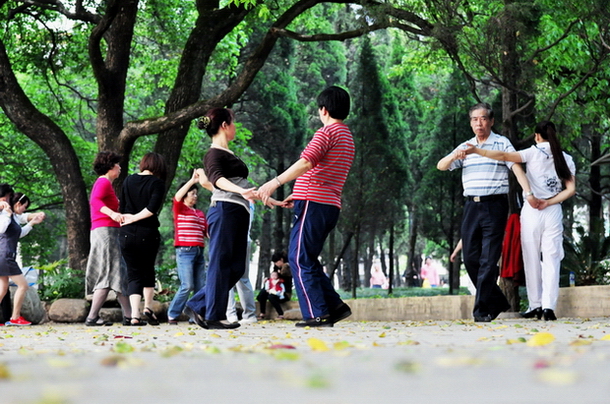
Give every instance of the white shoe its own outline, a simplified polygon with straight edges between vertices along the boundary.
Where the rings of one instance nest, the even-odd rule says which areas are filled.
[[[240,324],[249,324],[256,323],[258,321],[256,317],[248,317],[250,318],[245,318],[239,321]]]
[[[236,323],[238,322],[238,318],[236,317],[230,316],[232,317],[228,317],[227,320],[230,323]]]

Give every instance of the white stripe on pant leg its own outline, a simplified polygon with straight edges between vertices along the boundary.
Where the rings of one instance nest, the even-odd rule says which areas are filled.
[[[314,318],[313,310],[312,305],[302,280],[302,272],[300,264],[300,256],[302,241],[302,235],[304,224],[305,219],[309,205],[309,201],[305,201],[305,205],[301,217],[300,224],[297,241],[297,256],[296,258],[297,270],[299,274],[299,282],[301,286],[301,289],[305,298],[306,303],[310,313],[310,318]]]

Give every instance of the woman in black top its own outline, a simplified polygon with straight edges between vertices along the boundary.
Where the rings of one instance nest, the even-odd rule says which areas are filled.
[[[159,225],[158,214],[162,206],[165,190],[164,180],[166,173],[166,165],[162,156],[156,153],[146,153],[139,164],[140,173],[129,176],[124,180],[120,202],[120,211],[123,215],[123,221],[120,233],[120,239],[121,251],[127,267],[127,291],[132,311],[132,317],[124,322],[133,325],[146,325],[146,322],[140,319],[140,304],[144,295],[145,307],[143,312],[151,325],[159,325],[158,321],[151,308],[154,295],[155,277],[155,271],[154,266],[160,243]]]
[[[247,180],[248,168],[228,147],[235,136],[235,125],[233,111],[223,108],[216,108],[209,111],[198,123],[199,129],[205,129],[212,140],[212,144],[204,158],[205,173],[213,187],[210,207],[207,214],[209,235],[209,256],[207,280],[206,285],[188,301],[186,311],[201,327],[211,329],[239,328],[239,323],[230,323],[226,321],[226,313],[229,291],[245,273],[247,258],[248,231],[250,219],[249,200],[259,199]]]

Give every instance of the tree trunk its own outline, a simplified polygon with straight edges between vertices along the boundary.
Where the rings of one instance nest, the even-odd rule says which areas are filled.
[[[7,117],[17,126],[19,130],[41,147],[49,159],[61,188],[66,214],[67,239],[69,252],[69,267],[76,270],[85,270],[89,249],[90,214],[87,193],[78,158],[67,136],[50,118],[39,112],[26,96],[13,73],[3,41],[0,40],[0,104]]]
[[[388,262],[389,260],[388,282],[389,280],[388,292],[391,296],[393,290],[394,276],[394,225],[392,224],[390,228],[389,245]],[[383,248],[382,251],[383,253]]]

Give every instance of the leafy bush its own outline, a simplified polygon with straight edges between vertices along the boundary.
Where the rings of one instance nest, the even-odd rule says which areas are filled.
[[[610,283],[610,237],[598,236],[592,236],[586,233],[582,227],[578,227],[576,230],[579,236],[579,241],[567,238],[564,241],[565,258],[563,259],[560,275],[560,286],[569,286],[569,272],[575,272],[576,286],[597,285],[602,285]]]
[[[61,298],[83,298],[85,290],[85,275],[82,271],[69,268],[66,265],[68,260],[61,260],[45,265],[39,266],[38,292],[42,301],[52,301]]]
[[[388,294],[388,290],[375,288],[358,288],[356,291],[357,298],[388,298],[409,297],[432,296],[448,295],[450,289],[446,288],[430,288],[408,287],[402,288],[393,288],[392,296]],[[337,290],[342,299],[351,299],[352,297],[351,291],[343,290]],[[470,293],[466,287],[460,287],[458,294],[461,295],[469,295]]]
[[[155,299],[161,302],[168,302],[172,300],[179,287],[180,283],[177,272],[175,261],[171,264],[167,265],[162,265],[156,268],[156,274],[157,292]]]

